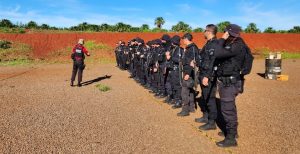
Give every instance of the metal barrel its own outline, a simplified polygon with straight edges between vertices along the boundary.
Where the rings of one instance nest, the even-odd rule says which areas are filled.
[[[282,59],[270,59],[266,58],[265,63],[265,78],[268,79],[275,80],[277,79],[277,75],[281,75],[282,69],[281,70]]]

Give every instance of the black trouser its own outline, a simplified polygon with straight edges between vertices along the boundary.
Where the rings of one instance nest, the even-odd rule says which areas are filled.
[[[165,75],[166,79],[165,87],[167,95],[172,96],[173,96],[172,83],[171,84],[172,80],[172,75],[171,77],[172,70],[167,69],[166,76]]]
[[[82,77],[83,71],[85,67],[84,61],[82,60],[75,60],[73,63],[73,69],[72,71],[71,82],[74,82],[75,80],[75,78],[78,71],[78,82],[79,84],[82,80]]]
[[[127,63],[126,65],[127,60],[127,56],[126,55],[122,55],[122,67],[123,69],[127,69],[127,65],[126,67]]]
[[[164,64],[162,63],[163,64],[159,64],[159,79],[160,77],[159,82],[159,86],[158,84],[159,88],[159,91],[162,93],[166,93],[165,85],[165,81],[166,69]]]
[[[237,96],[241,89],[241,82],[240,80],[233,84],[224,85],[226,84],[222,83],[224,82],[218,81],[218,83],[220,98],[221,112],[223,116],[225,123],[225,128],[224,133],[228,135],[228,134],[235,135],[237,134],[237,130],[238,122],[237,111],[235,101],[236,96]]]
[[[196,110],[195,109],[194,94],[195,93],[193,88],[193,84],[190,83],[194,81],[190,78],[189,80],[183,80],[182,85],[181,98],[182,96],[182,110],[187,112],[192,111]]]
[[[155,91],[159,91],[160,89],[160,80],[161,80],[160,76],[160,72],[156,71],[158,72],[154,72],[153,75],[153,80],[152,84],[153,82],[153,87]]]
[[[130,64],[130,72],[133,77],[136,75],[135,69],[136,65],[135,67],[135,62],[133,59]]]
[[[145,70],[146,84],[151,85],[151,74],[150,70],[146,65]]]
[[[180,79],[180,75],[181,75],[179,71],[179,69],[176,69],[174,70],[170,73],[171,79],[172,92],[173,96],[176,101],[181,100],[181,95],[182,87],[180,81],[181,83]]]
[[[216,83],[216,81],[209,81],[209,85],[207,86],[202,85],[202,80],[200,80],[201,93],[201,97],[199,102],[199,106],[200,106],[202,112],[207,112],[208,114],[208,119],[211,120],[216,120],[217,118],[217,112],[216,95],[217,88]]]

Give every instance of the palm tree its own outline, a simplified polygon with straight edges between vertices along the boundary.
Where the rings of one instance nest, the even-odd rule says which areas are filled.
[[[165,23],[165,19],[164,21],[163,17],[157,17],[155,20],[155,25],[157,25],[157,28],[161,29],[162,25]]]

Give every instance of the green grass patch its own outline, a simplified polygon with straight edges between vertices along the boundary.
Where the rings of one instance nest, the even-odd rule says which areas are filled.
[[[112,49],[111,47],[105,44],[101,43],[95,43],[95,41],[91,40],[87,40],[89,41],[86,41],[84,45],[87,49],[91,51],[95,50],[104,49],[109,49],[107,50]]]
[[[274,53],[274,54],[278,52],[282,53],[281,54],[282,59],[300,59],[300,53],[294,52],[289,52],[284,50],[280,51],[279,50],[275,51],[271,50],[268,48],[258,48],[260,49],[255,49],[253,53],[253,54],[259,56],[257,57],[263,58],[268,57],[269,53]]]
[[[101,84],[97,84],[96,87],[97,88],[101,91],[104,92],[111,90],[112,89],[108,86]]]
[[[20,34],[26,33],[25,28],[10,28],[2,27],[1,29],[0,27],[0,32],[3,33],[22,33]]]
[[[0,48],[0,65],[4,66],[15,65],[25,65],[33,63],[35,61],[31,58],[32,56],[32,49],[29,45],[21,43],[13,42],[12,41],[11,47],[6,49],[4,49]]]

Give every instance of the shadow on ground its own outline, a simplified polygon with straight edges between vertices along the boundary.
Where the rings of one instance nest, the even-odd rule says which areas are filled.
[[[99,77],[92,80],[86,81],[82,83],[82,86],[87,86],[94,83],[98,82],[105,79],[109,79],[113,76],[109,75],[111,76],[107,75],[104,75],[106,76]]]

